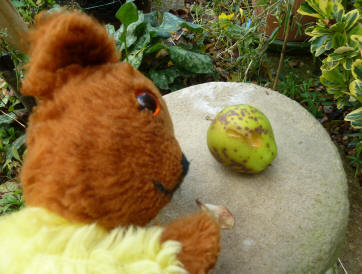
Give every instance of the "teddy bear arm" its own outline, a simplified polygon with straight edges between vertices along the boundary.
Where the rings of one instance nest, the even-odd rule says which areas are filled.
[[[169,240],[176,240],[182,244],[182,249],[178,255],[178,258],[184,266],[187,271],[192,274],[207,273],[215,266],[220,249],[220,227],[216,220],[205,212],[201,211],[194,215],[179,219],[169,224],[165,229],[161,237],[162,242]]]

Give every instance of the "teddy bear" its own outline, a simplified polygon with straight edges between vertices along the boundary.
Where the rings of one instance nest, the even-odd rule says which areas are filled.
[[[220,251],[220,221],[206,210],[201,210],[193,215],[184,217],[164,226],[146,226],[170,200],[174,192],[179,188],[188,169],[189,164],[174,135],[173,126],[167,107],[159,91],[151,81],[127,63],[120,62],[115,46],[115,41],[108,36],[105,27],[92,18],[80,12],[62,11],[37,15],[35,27],[28,36],[30,60],[22,87],[22,94],[36,97],[37,105],[30,116],[27,131],[27,150],[20,176],[26,204],[24,209],[0,218],[0,273],[107,273],[208,273],[213,269]]]

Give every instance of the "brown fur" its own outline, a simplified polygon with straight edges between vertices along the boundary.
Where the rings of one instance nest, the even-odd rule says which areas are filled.
[[[48,15],[42,14],[37,18],[37,28],[30,33],[30,59],[29,68],[22,90],[23,94],[36,96],[38,104],[30,118],[27,134],[27,153],[21,173],[21,179],[27,205],[44,207],[68,219],[76,222],[91,223],[96,222],[109,229],[122,225],[145,225],[158,214],[159,210],[167,204],[171,197],[155,187],[155,182],[160,183],[167,189],[173,189],[179,182],[183,171],[181,163],[182,152],[174,136],[173,127],[166,105],[157,89],[150,80],[126,63],[119,63],[114,41],[109,38],[104,27],[85,15],[74,12]],[[203,273],[215,264],[219,248],[219,228],[213,219],[204,213],[171,224],[166,230],[164,239],[176,239],[183,243],[183,250],[179,256],[191,273]],[[162,109],[157,116],[148,110],[139,110],[136,94],[140,91],[147,91],[156,96]]]
[[[218,257],[220,249],[219,243],[220,239],[220,227],[206,212],[200,212],[196,214],[182,219],[176,220],[167,226],[163,234],[162,241],[172,240],[176,240],[182,243],[182,251],[179,255],[179,258],[183,263],[186,269],[193,274],[198,274],[209,273],[209,271],[213,269]]]

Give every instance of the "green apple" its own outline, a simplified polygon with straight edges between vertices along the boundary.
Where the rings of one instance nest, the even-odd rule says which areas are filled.
[[[207,144],[211,153],[217,161],[241,173],[258,173],[265,169],[275,158],[277,154],[277,149],[272,128],[268,118],[258,109],[250,105],[235,105],[229,106],[222,110],[213,120],[209,127],[207,134]]]

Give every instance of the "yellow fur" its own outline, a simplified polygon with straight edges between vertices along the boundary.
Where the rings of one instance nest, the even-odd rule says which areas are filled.
[[[0,273],[15,274],[44,274],[49,273],[53,274],[62,273],[68,274],[89,273],[116,274],[125,273],[186,273],[181,264],[176,257],[181,248],[180,243],[173,241],[168,241],[161,244],[160,239],[163,229],[159,227],[143,228],[117,228],[107,232],[97,224],[89,225],[77,224],[69,222],[63,218],[42,208],[29,207],[0,219]]]

